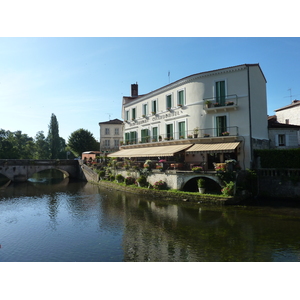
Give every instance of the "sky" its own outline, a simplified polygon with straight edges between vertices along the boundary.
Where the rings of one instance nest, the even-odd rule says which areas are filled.
[[[0,99],[1,107],[0,128],[12,131],[20,130],[33,138],[41,130],[47,136],[52,112],[56,115],[59,125],[59,134],[67,141],[72,132],[82,128],[90,131],[98,141],[100,137],[99,123],[121,117],[122,96],[130,96],[131,84],[138,82],[140,94],[148,93],[169,83],[196,73],[248,63],[259,63],[267,81],[267,94],[268,114],[273,116],[274,110],[289,104],[293,99],[300,99],[300,37],[274,37],[0,37]]]

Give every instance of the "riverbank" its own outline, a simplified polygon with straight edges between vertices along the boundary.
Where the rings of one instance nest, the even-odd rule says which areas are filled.
[[[127,192],[135,194],[140,194],[150,196],[154,198],[167,201],[188,202],[199,203],[212,204],[225,205],[236,204],[241,201],[238,198],[229,196],[227,197],[220,195],[203,194],[197,193],[179,191],[169,190],[159,190],[151,189],[130,185],[120,184],[116,182],[112,182],[105,180],[101,180],[97,182],[93,181],[89,181],[90,183],[98,185],[107,189],[114,189],[114,190]]]

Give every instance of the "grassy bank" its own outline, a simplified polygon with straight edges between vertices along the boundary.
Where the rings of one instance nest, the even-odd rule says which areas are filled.
[[[130,193],[147,195],[156,198],[162,199],[168,201],[180,201],[200,203],[206,203],[226,205],[227,204],[235,204],[239,201],[234,197],[220,195],[204,194],[189,192],[185,192],[177,190],[162,190],[150,189],[142,187],[139,187],[135,185],[126,185],[123,183],[112,182],[104,180],[100,180],[99,182],[91,182],[91,183],[99,185],[106,188],[115,190],[128,192]]]

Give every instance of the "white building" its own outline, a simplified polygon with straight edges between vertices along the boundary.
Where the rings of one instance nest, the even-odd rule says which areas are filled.
[[[138,95],[138,84],[131,85],[132,92],[130,97],[123,97],[122,116],[125,122],[124,131],[124,144],[119,152],[111,156],[126,157],[150,157],[157,158],[174,156],[179,152],[181,161],[192,164],[202,163],[208,169],[213,168],[213,163],[222,162],[229,158],[237,159],[242,169],[250,168],[253,160],[253,148],[268,148],[267,102],[266,97],[266,80],[259,64],[244,64],[237,66],[199,73],[181,79],[144,95]]]
[[[99,123],[100,129],[100,150],[101,154],[108,153],[112,153],[119,150],[120,145],[123,140],[123,121],[122,121],[118,119],[113,119],[115,120],[110,120],[105,122],[101,122]]]
[[[275,111],[277,119],[278,122],[281,123],[297,125],[300,125],[300,100],[293,100],[291,104],[288,105],[283,107],[276,110]]]
[[[268,125],[270,144],[270,148],[273,149],[281,149],[298,148],[300,144],[300,126],[296,125],[289,124],[283,123],[279,123],[276,116],[271,116],[269,117],[268,118]]]

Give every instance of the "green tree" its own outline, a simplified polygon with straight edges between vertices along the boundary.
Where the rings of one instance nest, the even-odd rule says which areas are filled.
[[[87,130],[83,129],[78,129],[72,133],[68,139],[68,145],[72,151],[77,155],[75,156],[81,156],[82,152],[86,151],[99,149],[99,144],[94,137],[92,133]]]
[[[59,127],[58,122],[56,116],[52,113],[50,122],[49,126],[48,137],[47,135],[47,140],[49,144],[50,154],[50,159],[54,159],[59,158],[59,154],[61,150],[61,141],[59,135]]]
[[[38,131],[35,137],[35,139],[36,151],[34,157],[36,159],[49,159],[50,155],[50,149],[49,144],[45,136],[43,131]]]

